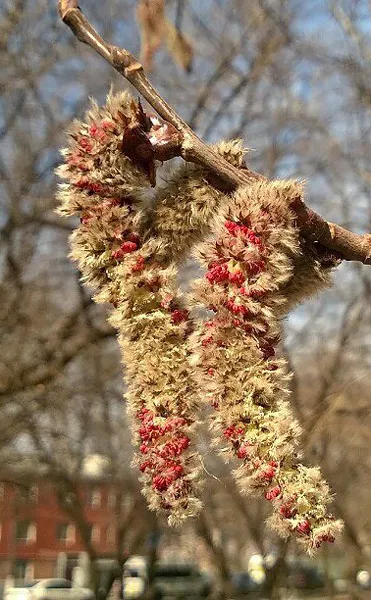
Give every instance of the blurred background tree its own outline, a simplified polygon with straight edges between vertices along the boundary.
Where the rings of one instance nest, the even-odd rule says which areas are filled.
[[[110,475],[137,498],[135,470],[130,469],[130,435],[124,411],[121,367],[114,333],[106,323],[104,307],[93,304],[73,264],[68,261],[68,236],[75,222],[65,223],[54,214],[56,181],[53,171],[59,162],[65,126],[85,110],[89,95],[103,101],[112,82],[118,89],[126,85],[112,69],[74,38],[57,17],[55,4],[42,0],[5,0],[0,7],[0,202],[0,295],[0,450],[4,468],[25,459],[44,468],[63,499],[66,482],[73,482],[82,472],[87,455],[99,454],[108,458]],[[326,218],[360,232],[371,231],[371,4],[366,0],[251,0],[167,0],[166,16],[176,29],[178,48],[160,46],[152,58],[151,80],[205,141],[241,137],[251,150],[249,157],[251,167],[271,177],[295,177],[307,179],[308,204]],[[348,262],[337,270],[333,288],[296,310],[287,321],[285,347],[294,374],[293,397],[296,413],[304,429],[306,453],[320,463],[336,495],[335,511],[346,521],[343,541],[319,554],[322,561],[343,553],[349,570],[371,562],[370,436],[369,375],[371,348],[369,331],[371,276],[368,267]],[[278,543],[264,527],[265,507],[241,497],[220,461],[210,452],[205,439],[200,441],[207,481],[204,500],[207,509],[198,522],[189,524],[177,541],[187,549],[198,539],[207,559],[225,583],[233,570],[244,568],[249,552],[269,552]],[[140,37],[134,0],[114,0],[85,7],[90,17],[106,39],[140,54]],[[155,526],[143,507],[130,522],[133,529],[143,528],[142,539]],[[193,60],[179,60],[179,35]],[[182,274],[185,286],[194,266],[188,263]],[[123,537],[117,555],[127,550]],[[168,532],[168,544],[178,534]]]

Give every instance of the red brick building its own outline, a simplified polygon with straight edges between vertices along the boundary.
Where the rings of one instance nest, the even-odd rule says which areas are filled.
[[[11,574],[16,578],[36,579],[55,576],[56,561],[59,554],[64,552],[68,557],[76,558],[79,553],[86,550],[75,525],[70,518],[61,508],[52,485],[47,482],[40,480],[26,488],[22,488],[11,483],[0,482],[0,580]],[[78,492],[83,508],[84,519],[90,528],[91,540],[98,557],[115,557],[116,541],[116,523],[115,510],[117,498],[114,486],[106,482],[101,483],[84,482],[78,485]]]

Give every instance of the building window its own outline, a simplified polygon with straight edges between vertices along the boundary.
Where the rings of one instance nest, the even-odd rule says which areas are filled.
[[[71,545],[75,543],[75,527],[73,524],[65,523],[61,523],[57,525],[56,538],[59,542],[64,543],[67,545]]]
[[[25,577],[27,570],[28,561],[24,559],[17,559],[14,561],[13,572],[13,576],[15,580],[15,581],[20,580],[25,580]]]
[[[91,542],[94,543],[99,543],[100,539],[100,527],[97,525],[93,525],[91,528]]]
[[[96,508],[101,506],[101,493],[99,489],[95,488],[94,488],[88,491],[88,503],[90,507]]]
[[[24,578],[25,582],[30,582],[34,580],[34,564],[30,562],[27,562],[25,569],[25,571]]]
[[[30,544],[36,542],[36,525],[32,522],[28,520],[24,520],[16,522],[15,533],[16,542],[17,541]]]
[[[107,544],[110,545],[115,544],[116,540],[116,531],[115,527],[111,525],[112,526],[108,526],[107,531]]]

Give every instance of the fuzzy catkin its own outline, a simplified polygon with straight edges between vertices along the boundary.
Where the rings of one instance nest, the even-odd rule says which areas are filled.
[[[200,459],[192,446],[198,397],[206,394],[215,410],[213,424],[229,443],[226,453],[243,461],[234,474],[244,491],[261,491],[274,507],[270,524],[283,536],[294,533],[309,552],[333,538],[342,525],[327,514],[329,490],[318,469],[305,467],[299,461],[300,428],[293,417],[288,401],[288,375],[285,361],[276,359],[274,351],[280,336],[280,320],[292,306],[329,283],[329,267],[335,264],[334,258],[320,260],[311,246],[301,239],[289,207],[303,192],[298,182],[258,182],[236,191],[232,198],[210,187],[202,167],[187,165],[177,170],[168,184],[158,191],[150,219],[142,201],[143,190],[148,187],[152,172],[144,162],[135,164],[124,154],[124,143],[136,144],[130,124],[137,126],[143,116],[140,107],[126,94],[110,95],[104,108],[93,105],[84,123],[75,122],[70,131],[70,147],[64,151],[65,163],[57,173],[68,182],[60,187],[60,214],[79,215],[81,223],[71,237],[71,256],[78,261],[84,280],[96,289],[95,301],[111,303],[114,307],[109,321],[117,328],[128,382],[127,402],[133,425],[134,438],[139,447],[136,460],[142,474],[143,490],[151,508],[164,511],[173,525],[199,512],[200,503],[196,496],[200,475]],[[194,326],[176,285],[177,265],[196,242],[200,241],[214,229],[217,238],[199,243],[198,258],[208,269],[205,278],[195,284],[193,303],[212,310],[214,316],[189,337]],[[234,166],[242,167],[244,152],[239,141],[220,143],[215,149]],[[192,376],[189,359],[193,351],[192,361],[196,366],[196,377]]]
[[[300,428],[293,416],[288,400],[289,394],[286,362],[276,358],[276,348],[280,335],[280,319],[287,311],[289,304],[296,301],[299,291],[294,282],[295,272],[301,264],[301,251],[299,234],[289,207],[293,200],[302,194],[301,185],[293,181],[259,182],[237,190],[228,206],[221,210],[215,222],[215,239],[200,243],[195,254],[207,270],[205,277],[194,284],[193,302],[212,311],[213,316],[198,327],[191,339],[198,384],[213,407],[212,424],[228,443],[222,454],[240,459],[242,463],[233,474],[244,493],[260,492],[272,503],[273,515],[268,521],[282,537],[294,534],[310,554],[325,541],[334,541],[335,535],[341,528],[341,523],[328,514],[329,490],[318,469],[305,467],[298,461]],[[317,285],[321,288],[326,277],[312,258],[308,290],[310,294],[314,291],[317,272]],[[300,271],[303,288],[305,284],[304,271]],[[303,261],[307,267],[311,259],[307,256]]]
[[[286,313],[297,305],[331,285],[332,269],[340,263],[339,259],[332,254],[321,256],[307,240],[300,238],[300,252],[293,257],[292,274],[289,280],[280,291],[284,294],[286,302],[285,309]]]
[[[209,231],[209,224],[221,206],[227,202],[229,196],[210,186],[205,177],[205,170],[197,165],[185,164],[177,169],[167,181],[165,186],[157,191],[153,211],[151,234],[157,241],[159,246],[158,255],[163,256],[165,260],[173,260],[178,263],[183,260],[194,244],[202,240]],[[232,140],[227,142],[223,141],[211,147],[234,167],[242,167],[246,152],[240,140]]]
[[[150,239],[144,241],[145,218],[142,208],[141,193],[149,184],[146,174],[122,153],[122,140],[128,123],[136,117],[137,106],[128,94],[110,94],[105,107],[99,108],[93,103],[84,123],[76,121],[69,132],[70,145],[63,153],[66,163],[56,171],[67,182],[59,187],[59,214],[80,216],[80,225],[71,236],[71,257],[78,262],[84,281],[96,289],[95,299],[99,302],[109,302],[115,307],[109,320],[119,331],[119,342],[126,367],[128,388],[127,401],[133,425],[134,439],[140,446],[137,462],[142,473],[143,490],[151,508],[165,512],[171,524],[176,524],[189,515],[196,515],[201,505],[195,494],[200,469],[197,454],[191,450],[191,437],[195,426],[193,381],[187,368],[187,353],[184,341],[189,329],[188,312],[182,306],[182,300],[174,286],[176,271],[171,264],[162,265],[156,255],[159,246]]]

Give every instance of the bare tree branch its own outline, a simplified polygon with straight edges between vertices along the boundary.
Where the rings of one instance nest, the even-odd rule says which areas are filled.
[[[156,90],[148,80],[140,63],[128,50],[119,48],[105,42],[83,14],[79,7],[76,0],[59,0],[58,5],[60,17],[71,29],[78,39],[92,48],[128,80],[156,111],[160,116],[174,126],[182,138],[179,154],[184,160],[197,163],[209,170],[216,180],[211,183],[219,187],[218,180],[226,191],[233,191],[236,187],[249,184],[253,180],[264,179],[264,176],[249,169],[238,170],[229,164],[202,141],[198,137]],[[302,201],[298,200],[293,207],[298,216],[298,222],[303,236],[336,252],[343,260],[359,261],[365,264],[371,264],[371,234],[358,235],[351,232],[338,225],[326,221],[319,215],[307,207]]]

